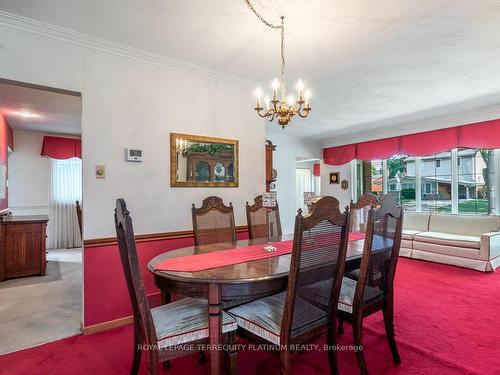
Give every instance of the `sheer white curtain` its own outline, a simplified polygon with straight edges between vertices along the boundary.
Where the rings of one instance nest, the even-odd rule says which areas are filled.
[[[82,195],[82,161],[78,158],[73,158],[64,160],[51,159],[52,167],[51,196],[50,219],[49,225],[48,248],[71,248],[81,246],[81,239],[75,207],[75,200],[81,201]]]

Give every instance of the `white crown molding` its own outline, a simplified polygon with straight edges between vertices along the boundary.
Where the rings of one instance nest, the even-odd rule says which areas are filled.
[[[0,11],[0,26],[18,30],[73,44],[98,51],[132,59],[138,61],[172,69],[176,71],[189,74],[195,76],[214,80],[226,84],[247,89],[251,89],[255,87],[257,83],[243,79],[214,70],[172,58],[149,52],[96,37],[38,21],[7,12]]]

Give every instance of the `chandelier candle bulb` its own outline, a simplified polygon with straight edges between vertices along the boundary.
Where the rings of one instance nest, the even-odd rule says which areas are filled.
[[[278,80],[276,79],[274,79],[272,83],[273,95],[273,99],[276,100],[277,96],[277,92],[280,85],[279,84]]]

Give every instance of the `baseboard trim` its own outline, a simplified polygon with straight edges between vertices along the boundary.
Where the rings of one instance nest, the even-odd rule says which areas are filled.
[[[164,240],[178,239],[185,238],[189,238],[194,236],[193,230],[187,230],[185,231],[180,231],[159,233],[145,234],[140,234],[135,236],[136,243],[148,242]],[[117,241],[116,237],[108,237],[106,238],[100,238],[94,239],[84,240],[84,247],[88,248],[106,246],[110,246],[117,245]],[[246,232],[249,228],[245,225],[235,227],[237,233]]]
[[[89,326],[82,326],[82,334],[85,335],[91,334],[115,328],[133,323],[133,315],[121,318]]]

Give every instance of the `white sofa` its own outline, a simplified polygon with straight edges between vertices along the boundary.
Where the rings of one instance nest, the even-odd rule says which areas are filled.
[[[407,212],[404,217],[403,232],[400,252],[401,256],[459,266],[485,272],[494,270],[500,266],[500,216],[476,216]]]

